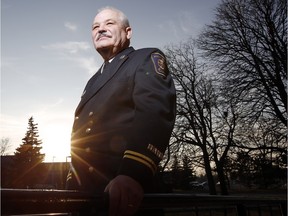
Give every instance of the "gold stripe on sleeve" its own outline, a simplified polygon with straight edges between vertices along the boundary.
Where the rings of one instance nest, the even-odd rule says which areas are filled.
[[[157,167],[154,162],[154,161],[149,158],[146,156],[137,152],[132,151],[130,150],[126,150],[124,154],[124,158],[129,158],[137,161],[147,166],[152,170],[152,171],[154,175],[157,169]]]

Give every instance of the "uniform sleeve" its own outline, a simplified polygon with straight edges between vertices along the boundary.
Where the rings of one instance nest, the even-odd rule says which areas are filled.
[[[171,76],[169,73],[164,54],[158,50],[155,50],[144,57],[143,63],[137,70],[135,74],[135,84],[133,94],[133,98],[135,109],[134,119],[128,139],[128,144],[124,154],[119,174],[127,175],[140,182],[145,190],[150,187],[149,183],[150,183],[157,170],[158,165],[168,145],[175,121],[176,99],[175,87]]]

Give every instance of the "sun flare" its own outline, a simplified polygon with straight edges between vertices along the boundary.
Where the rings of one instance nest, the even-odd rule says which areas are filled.
[[[45,158],[44,162],[64,162],[70,159],[70,133],[71,135],[70,127],[66,127],[62,125],[58,126],[52,125],[54,126],[48,127],[47,127],[43,136],[42,152],[45,153]]]

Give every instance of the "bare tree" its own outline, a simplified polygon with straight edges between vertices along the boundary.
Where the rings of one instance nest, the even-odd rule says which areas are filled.
[[[275,166],[278,166],[285,169],[287,166],[287,139],[286,128],[280,127],[275,123],[271,123],[271,121],[264,118],[260,118],[259,120],[252,125],[245,125],[238,136],[242,138],[235,141],[238,149],[255,158],[262,158],[268,161]],[[269,176],[272,178],[274,176]]]
[[[189,154],[190,158],[192,155],[194,164],[196,157],[200,159],[196,161],[203,164],[208,179],[210,191],[211,194],[216,194],[215,184],[212,173],[212,169],[210,163],[210,154],[207,148],[207,127],[202,127],[202,125],[205,121],[204,119],[207,114],[203,112],[203,108],[205,105],[203,100],[197,100],[201,97],[198,93],[202,94],[202,91],[199,91],[202,83],[200,80],[202,79],[200,71],[198,67],[194,52],[194,46],[191,40],[189,43],[181,44],[178,48],[177,46],[171,47],[167,47],[166,55],[168,60],[168,66],[174,77],[177,94],[177,111],[175,127],[173,134],[173,138],[174,142],[171,148],[174,153],[179,151],[188,152],[192,152],[195,154]],[[204,163],[200,162],[204,160]]]
[[[212,77],[205,65],[201,64],[195,53],[195,47],[192,38],[186,42],[182,43],[178,46],[173,46],[167,47],[166,52],[169,68],[173,75],[175,80],[177,95],[177,112],[175,128],[173,132],[173,141],[170,148],[173,153],[181,152],[190,157],[191,161],[199,167],[204,167],[208,182],[210,194],[216,194],[215,181],[213,177],[213,169],[211,165],[213,161],[216,166],[216,170],[221,186],[221,194],[228,194],[227,185],[225,181],[226,177],[224,171],[225,162],[230,148],[234,145],[233,136],[238,118],[237,112],[234,108],[235,104],[228,100],[224,100],[225,95],[222,96],[218,89],[218,81]]]
[[[168,47],[166,53],[169,64],[169,68],[174,76],[177,90],[177,117],[170,148],[171,154],[180,154],[184,151],[192,160],[194,165],[204,167],[206,173],[211,194],[216,193],[211,162],[213,162],[221,185],[221,194],[228,194],[225,172],[228,162],[227,158],[234,159],[232,154],[240,150],[260,152],[283,156],[283,145],[287,128],[287,34],[286,1],[280,0],[223,0],[217,11],[216,18],[212,25],[207,26],[197,41],[197,45],[202,49],[203,53],[214,66],[213,73],[209,73],[208,61],[201,65],[198,57],[196,57],[192,41],[175,46]]]
[[[223,79],[226,93],[236,98],[242,98],[242,102],[250,106],[250,113],[248,113],[251,120],[257,121],[260,116],[264,116],[273,120],[278,119],[278,123],[287,126],[287,0],[223,0],[221,5],[217,9],[216,17],[214,22],[206,27],[198,40],[199,47],[204,51],[205,55],[215,62]]]
[[[1,140],[1,151],[0,149],[1,156],[4,156],[8,154],[9,152],[10,147],[11,149],[10,140],[8,137],[2,137]]]
[[[222,91],[231,98],[239,101],[238,106],[242,108],[239,118],[237,131],[234,134],[234,143],[240,151],[248,153],[254,157],[264,158],[272,163],[285,163],[285,160],[279,161],[279,159],[287,156],[286,152],[287,134],[287,1],[283,0],[223,0],[217,9],[216,20],[205,28],[197,41],[198,46],[203,50],[204,56],[208,57],[218,69],[218,73],[221,80]]]

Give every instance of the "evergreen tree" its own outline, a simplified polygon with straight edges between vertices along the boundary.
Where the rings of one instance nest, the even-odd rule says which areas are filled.
[[[188,156],[186,155],[185,154],[182,160],[183,166],[183,174],[182,185],[183,189],[189,189],[189,185],[190,181],[194,180],[193,179],[193,172],[191,168],[191,162]]]
[[[193,179],[193,171],[191,168],[191,161],[187,155],[184,155],[182,159],[182,163],[180,163],[178,158],[176,154],[173,156],[172,173],[173,184],[174,188],[179,189],[183,189],[185,190],[189,189],[189,184]]]
[[[179,188],[180,186],[180,180],[181,182],[180,176],[181,170],[178,159],[176,153],[173,157],[172,172],[172,177],[173,187],[175,188]]]
[[[33,117],[30,117],[28,121],[28,127],[25,136],[22,140],[22,144],[16,149],[14,161],[14,168],[15,172],[14,181],[15,179],[13,186],[19,188],[25,188],[33,186],[36,182],[37,184],[41,178],[41,171],[39,165],[44,160],[45,154],[43,154],[39,151],[42,149],[42,142],[39,138],[37,125],[34,121]]]

